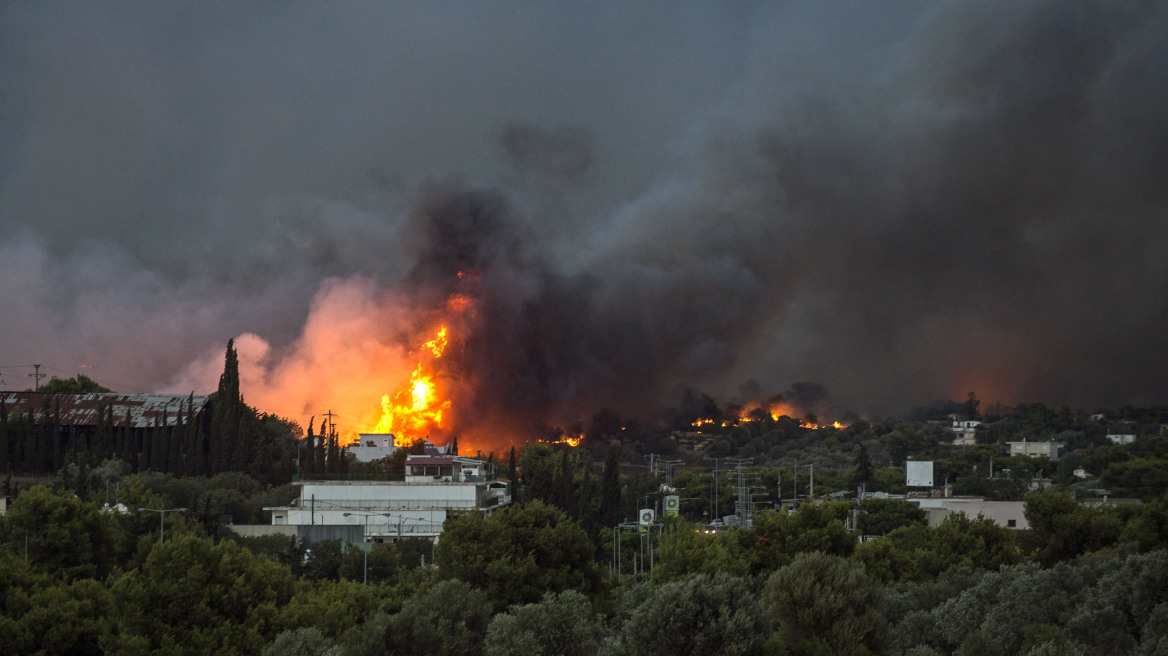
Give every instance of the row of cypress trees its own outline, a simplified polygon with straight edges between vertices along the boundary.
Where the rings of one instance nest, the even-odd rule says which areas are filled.
[[[292,424],[273,416],[262,414],[247,406],[240,392],[238,355],[231,339],[227,345],[224,370],[217,390],[202,408],[196,408],[194,394],[180,402],[172,423],[171,416],[156,416],[152,426],[131,426],[129,417],[116,417],[114,404],[98,405],[97,424],[90,426],[64,425],[61,420],[60,395],[46,395],[39,411],[27,412],[9,408],[0,400],[0,471],[28,475],[54,474],[70,462],[93,467],[107,459],[120,459],[130,464],[134,471],[151,470],[181,476],[207,476],[228,471],[247,472],[262,479],[281,478],[270,465],[277,460],[287,461],[287,453],[296,448]],[[326,458],[320,460],[340,461],[340,457]]]

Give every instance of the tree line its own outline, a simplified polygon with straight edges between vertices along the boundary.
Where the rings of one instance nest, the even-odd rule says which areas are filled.
[[[1168,642],[1168,497],[1135,509],[1081,506],[1066,492],[1048,490],[1028,495],[1026,513],[1035,531],[1024,536],[980,518],[952,515],[934,529],[902,501],[883,499],[864,508],[871,530],[885,531],[881,539],[859,544],[842,521],[855,503],[808,504],[793,512],[761,512],[752,526],[712,535],[681,519],[668,519],[653,529],[658,546],[653,567],[637,574],[614,571],[611,557],[568,512],[537,498],[490,514],[468,513],[448,518],[441,541],[409,540],[369,551],[334,541],[304,549],[287,537],[242,538],[210,533],[197,514],[136,511],[172,507],[176,500],[151,488],[164,482],[126,473],[119,487],[128,512],[102,512],[96,492],[37,486],[19,493],[0,527],[0,654],[135,654],[608,654],[990,654],[1159,654]]]

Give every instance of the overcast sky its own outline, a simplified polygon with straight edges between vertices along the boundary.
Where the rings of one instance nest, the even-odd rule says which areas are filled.
[[[731,402],[752,379],[765,394],[808,380],[826,385],[835,406],[863,413],[977,393],[984,401],[1066,403],[1085,408],[1168,403],[1168,2],[726,3],[427,2],[423,3],[64,2],[0,4],[0,387],[23,390],[34,362],[63,377],[82,372],[125,392],[214,390],[227,338],[241,338],[252,373],[244,397],[296,416],[335,404],[333,396],[395,385],[383,361],[399,352],[448,288],[449,266],[481,269],[482,316],[458,366],[473,384],[495,381],[466,404],[514,404],[554,421],[607,406],[673,404],[686,384]],[[294,375],[317,382],[285,406]]]

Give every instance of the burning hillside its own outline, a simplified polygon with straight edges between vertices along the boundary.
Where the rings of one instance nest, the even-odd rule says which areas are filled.
[[[726,339],[749,324],[704,325],[676,320],[647,304],[629,312],[628,289],[607,287],[592,273],[570,275],[554,271],[541,253],[530,248],[529,234],[498,195],[458,190],[435,192],[412,212],[402,239],[420,256],[405,275],[392,284],[359,277],[326,281],[314,300],[301,336],[278,352],[256,335],[237,338],[243,392],[252,406],[302,421],[330,410],[337,418],[343,443],[360,433],[394,433],[400,441],[428,439],[441,445],[457,435],[462,450],[498,451],[510,444],[549,439],[579,444],[578,431],[565,437],[564,428],[578,425],[602,407],[641,418],[655,418],[680,385],[697,377],[724,378],[735,365],[734,357],[712,357],[711,340]],[[784,415],[804,417],[825,402],[826,393],[816,385],[798,384],[783,397],[740,407],[720,419],[737,423]],[[219,360],[215,355],[202,364],[204,378],[213,380]]]
[[[396,283],[383,285],[366,277],[328,280],[314,299],[301,335],[286,348],[275,350],[261,337],[245,334],[236,340],[245,400],[261,409],[302,421],[332,410],[345,438],[361,432],[392,432],[405,441],[427,438],[442,444],[457,434],[463,450],[497,450],[512,443],[537,440],[556,432],[547,427],[574,422],[607,405],[625,410],[656,393],[654,385],[637,385],[653,372],[643,361],[649,351],[619,340],[619,327],[601,324],[605,310],[592,299],[592,279],[554,274],[539,255],[530,251],[522,230],[498,196],[471,192],[435,193],[412,213],[404,236],[421,255],[408,274]],[[216,353],[188,369],[186,378],[210,380],[222,361]]]

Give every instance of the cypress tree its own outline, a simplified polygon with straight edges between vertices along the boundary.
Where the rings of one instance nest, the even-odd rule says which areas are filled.
[[[299,449],[303,454],[303,462],[300,473],[316,473],[317,469],[315,456],[316,452],[315,446],[314,425],[314,417],[313,415],[308,423],[306,438],[304,438],[305,442]]]
[[[182,459],[182,446],[185,442],[185,428],[183,410],[183,403],[180,399],[180,404],[176,416],[176,420],[175,424],[170,432],[169,448],[167,461],[168,471],[177,477],[181,477],[185,475]]]
[[[32,460],[30,472],[43,472],[47,469],[48,457],[48,441],[51,434],[49,427],[51,423],[51,408],[49,399],[46,395],[43,400],[40,421],[36,425],[32,450]]]
[[[137,472],[140,466],[139,457],[139,452],[140,446],[136,438],[132,424],[132,417],[129,408],[127,408],[123,425],[121,428],[121,437],[124,448],[125,459],[131,466],[133,471]]]
[[[186,469],[188,475],[196,476],[206,474],[207,449],[204,430],[206,422],[199,420],[193,409],[193,392],[188,400],[188,415],[186,425],[186,458],[187,462]]]
[[[238,356],[233,344],[233,339],[229,339],[226,350],[224,371],[220,378],[213,408],[210,439],[211,443],[210,465],[212,474],[227,470],[233,463],[233,450],[239,437],[242,400],[239,387],[239,379]]]
[[[328,464],[327,457],[327,420],[322,420],[318,435],[315,459],[318,473],[326,473]]]
[[[104,435],[106,454],[105,458],[111,458],[115,456],[116,452],[116,438],[114,430],[114,415],[113,404],[111,403],[106,408],[105,437]]]
[[[11,458],[8,427],[8,417],[6,405],[3,399],[0,399],[0,471],[11,471]]]
[[[849,481],[850,486],[853,490],[857,488],[862,484],[874,482],[874,467],[863,443],[859,442],[854,459],[853,467],[853,471]]]
[[[257,428],[254,416],[249,413],[242,412],[236,417],[239,424],[235,439],[232,444],[231,451],[231,457],[228,467],[229,471],[247,471],[252,458]]]
[[[13,466],[17,471],[27,471],[29,467],[30,450],[29,445],[29,440],[33,430],[32,424],[34,419],[31,413],[27,415],[22,414],[18,416],[18,421],[14,428],[12,439],[14,443]]]
[[[154,459],[155,458],[154,431],[147,431],[143,441],[142,448],[141,469],[150,469],[156,471]],[[157,424],[157,418],[155,418],[155,424]]]
[[[341,465],[339,455],[339,449],[335,429],[329,431],[327,438],[327,471],[331,474],[341,473]]]
[[[49,435],[51,440],[51,464],[49,470],[54,472],[58,471],[63,467],[62,446],[62,435],[60,415],[60,404],[58,395],[53,395],[53,412]]]
[[[513,504],[518,502],[517,491],[517,480],[518,472],[517,472],[515,447],[511,446],[509,455],[508,472],[509,483],[508,484],[508,493]]]

